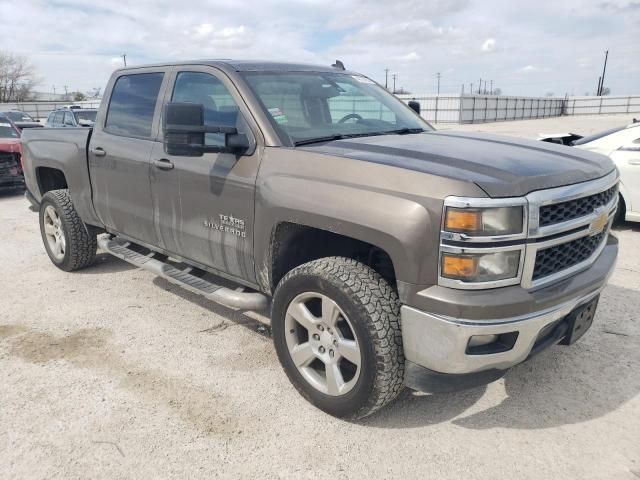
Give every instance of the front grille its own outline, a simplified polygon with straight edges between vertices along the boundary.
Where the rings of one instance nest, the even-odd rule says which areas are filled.
[[[14,170],[20,166],[18,153],[0,153],[0,174],[9,174],[11,170]]]
[[[540,209],[540,226],[542,227],[567,221],[591,214],[597,208],[608,204],[614,198],[617,193],[617,185],[614,186],[602,192],[588,196],[560,203],[542,206]]]
[[[607,234],[606,228],[600,233],[593,236],[586,236],[575,240],[550,247],[537,252],[532,279],[536,280],[556,273],[569,268],[582,262],[590,258],[600,245]]]

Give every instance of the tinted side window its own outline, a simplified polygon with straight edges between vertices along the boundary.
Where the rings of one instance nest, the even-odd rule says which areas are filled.
[[[75,126],[75,124],[72,112],[65,112],[64,117],[64,124],[68,126]]]
[[[55,126],[61,126],[63,122],[63,116],[64,112],[56,112],[55,116],[54,117],[54,122]]]
[[[194,72],[180,72],[176,79],[171,102],[195,103],[204,105],[204,125],[237,127],[240,132],[244,130],[243,126],[238,124],[239,116],[239,109],[231,94],[220,80],[214,76],[206,73]],[[212,146],[221,146],[225,144],[224,134],[218,134],[206,133],[205,138],[205,144]]]
[[[105,130],[118,135],[145,137],[150,137],[154,112],[164,73],[146,73],[142,74],[127,75],[119,77],[113,89],[108,109]]]

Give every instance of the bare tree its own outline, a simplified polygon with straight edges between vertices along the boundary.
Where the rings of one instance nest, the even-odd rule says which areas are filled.
[[[36,77],[34,68],[26,57],[6,52],[0,51],[0,103],[26,101],[30,99],[32,95],[33,89],[38,82]]]

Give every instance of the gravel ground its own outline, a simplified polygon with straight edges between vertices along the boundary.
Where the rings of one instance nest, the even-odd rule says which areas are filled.
[[[463,478],[638,479],[640,475],[640,327],[637,321],[640,306],[640,226],[626,225],[615,232],[621,243],[620,260],[608,287],[603,292],[597,317],[590,332],[573,347],[554,347],[488,386],[456,394],[432,396],[407,392],[395,404],[367,420],[352,424],[329,417],[306,403],[289,384],[279,366],[263,315],[238,313],[202,299],[106,254],[99,254],[97,265],[77,273],[63,273],[50,263],[41,243],[36,216],[21,196],[0,195],[0,419],[0,478],[145,478],[422,478],[455,479]],[[523,128],[524,121],[480,126],[487,130]]]

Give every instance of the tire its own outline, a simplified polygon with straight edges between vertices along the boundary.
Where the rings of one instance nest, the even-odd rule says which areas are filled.
[[[613,225],[619,226],[625,223],[626,205],[622,196],[623,195],[619,195],[619,200],[618,207],[613,220]]]
[[[381,276],[369,267],[352,259],[340,257],[329,257],[309,262],[297,267],[285,275],[276,288],[272,311],[272,332],[277,355],[289,379],[304,398],[330,415],[346,419],[358,419],[368,416],[393,401],[403,389],[404,361],[400,323],[400,303],[395,289]],[[359,366],[353,353],[359,349]],[[326,322],[325,314],[337,320]],[[339,369],[340,375],[326,375]],[[305,327],[297,320],[302,317]],[[318,340],[313,339],[314,334],[320,336]],[[338,377],[344,382],[335,381]]]
[[[46,252],[53,263],[60,269],[68,272],[87,267],[93,263],[97,249],[97,236],[93,228],[85,224],[78,215],[73,205],[68,189],[48,191],[43,197],[40,206],[39,212],[40,230]]]

